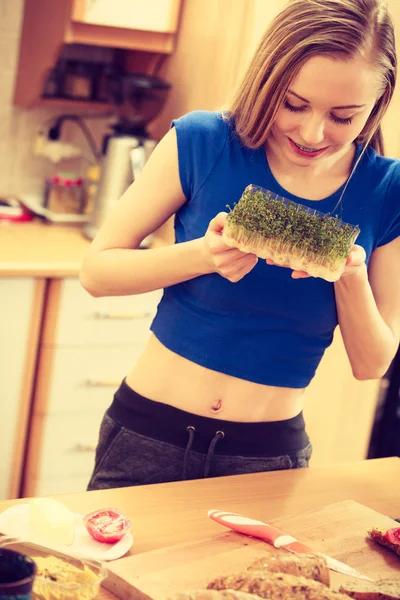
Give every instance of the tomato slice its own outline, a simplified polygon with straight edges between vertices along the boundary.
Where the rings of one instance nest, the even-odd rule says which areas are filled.
[[[100,542],[111,544],[118,542],[131,528],[132,522],[117,509],[113,508],[105,508],[93,512],[83,517],[83,521],[88,532],[94,539]]]
[[[385,532],[384,536],[386,540],[390,543],[397,545],[400,545],[400,527],[396,528],[389,529]]]

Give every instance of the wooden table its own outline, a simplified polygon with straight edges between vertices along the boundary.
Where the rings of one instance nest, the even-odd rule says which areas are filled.
[[[333,466],[228,477],[89,492],[78,494],[57,496],[57,498],[75,512],[86,513],[101,507],[116,506],[132,519],[135,542],[131,552],[136,554],[184,542],[189,542],[220,533],[220,526],[205,517],[207,510],[214,508],[237,512],[265,521],[269,521],[344,500],[354,500],[394,518],[400,518],[400,458],[385,458]],[[25,502],[21,500],[0,502],[0,511],[18,502]],[[98,599],[115,598],[112,594],[103,589],[99,594]]]

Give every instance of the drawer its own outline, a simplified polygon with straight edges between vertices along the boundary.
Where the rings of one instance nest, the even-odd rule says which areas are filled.
[[[114,393],[143,350],[143,345],[136,346],[97,348],[46,348],[42,350],[39,379],[40,384],[35,401],[35,414],[52,413],[80,413],[86,411],[100,412],[105,410],[111,403]]]
[[[94,298],[87,293],[76,278],[64,280],[61,285],[59,302],[50,302],[50,309],[57,310],[55,331],[46,331],[44,345],[77,346],[90,346],[122,344],[132,344],[144,342],[149,334],[149,328],[162,295],[162,290],[131,296]]]
[[[76,478],[89,480],[94,464],[95,450],[97,443],[100,425],[103,415],[103,411],[98,412],[87,412],[39,416],[35,417],[33,426],[36,431],[41,431],[41,437],[36,439],[37,444],[41,442],[39,453],[39,467],[35,479],[44,483],[56,479],[67,480]]]

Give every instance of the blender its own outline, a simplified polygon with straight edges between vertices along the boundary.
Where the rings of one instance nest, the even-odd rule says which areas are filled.
[[[107,133],[104,137],[100,165],[101,173],[94,200],[93,210],[89,220],[83,228],[83,232],[86,237],[93,239],[107,216],[112,210],[121,196],[133,181],[137,178],[157,143],[148,133],[146,127],[159,113],[164,105],[170,88],[170,84],[154,76],[139,73],[121,74],[115,73],[108,76],[108,94],[117,116],[117,122],[110,126],[112,131]],[[144,248],[148,247],[151,241],[151,236],[147,236],[139,247]]]

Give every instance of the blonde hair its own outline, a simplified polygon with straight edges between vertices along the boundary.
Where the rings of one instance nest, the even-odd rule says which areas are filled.
[[[291,0],[271,23],[262,39],[228,113],[234,120],[237,133],[243,142],[250,148],[257,148],[264,145],[276,115],[283,103],[292,81],[306,61],[313,56],[322,55],[349,61],[356,56],[362,56],[378,70],[382,77],[382,92],[356,142],[369,146],[384,155],[381,121],[390,103],[395,88],[397,65],[393,24],[383,0]]]

